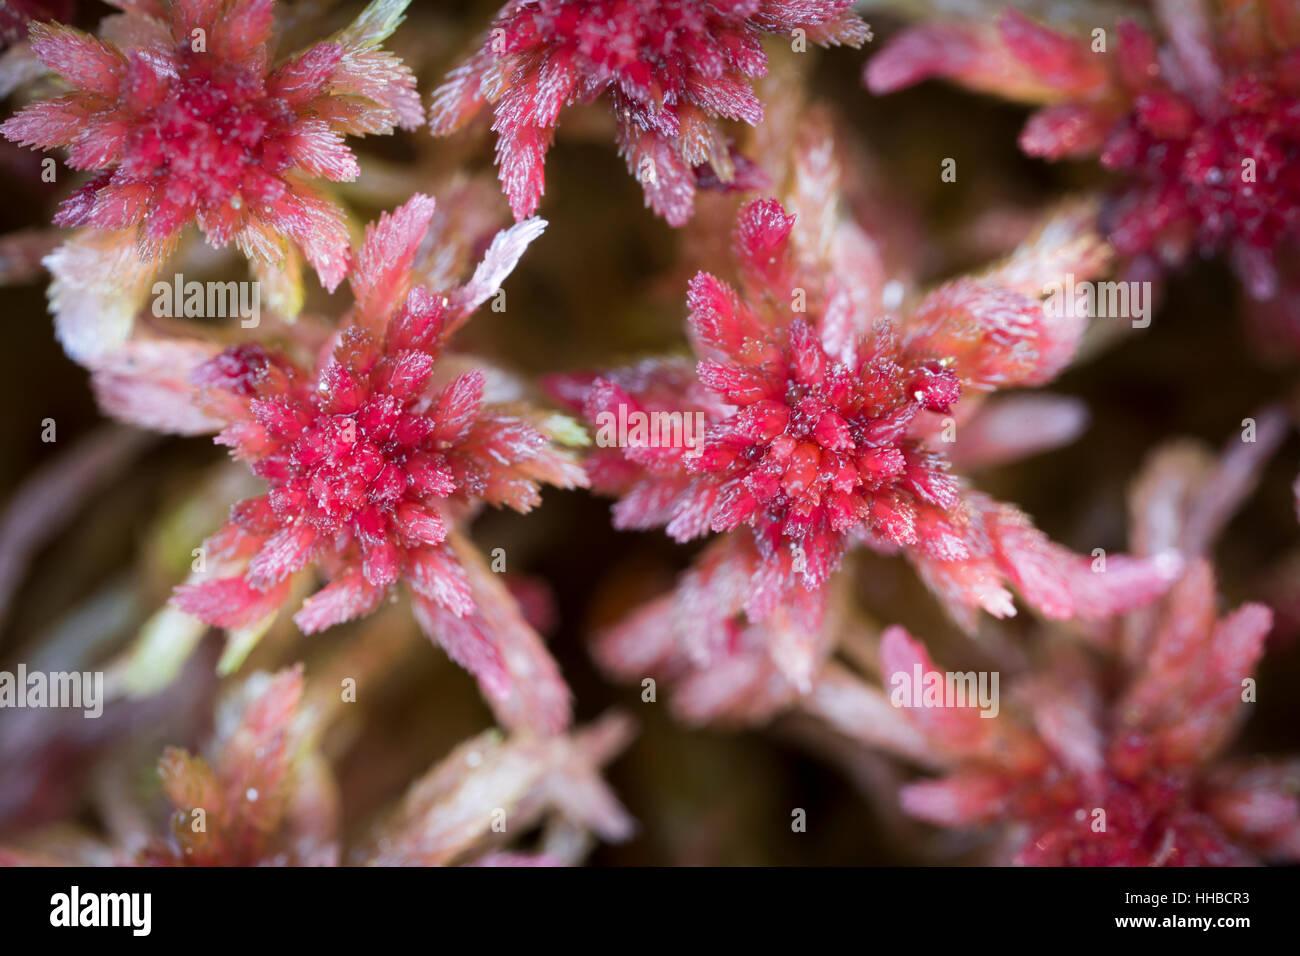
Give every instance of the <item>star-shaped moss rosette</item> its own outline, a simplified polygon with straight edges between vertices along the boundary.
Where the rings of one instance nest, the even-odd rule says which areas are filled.
[[[435,208],[433,199],[419,194],[369,227],[349,277],[355,303],[331,340],[302,359],[270,346],[245,344],[212,355],[210,347],[162,350],[172,363],[189,362],[202,422],[267,484],[267,493],[236,505],[229,523],[203,546],[208,568],[177,592],[176,605],[211,625],[232,631],[224,670],[239,663],[315,566],[330,581],[294,615],[301,630],[311,634],[370,613],[402,582],[425,632],[476,676],[504,726],[555,731],[568,725],[568,691],[544,646],[502,581],[458,528],[486,504],[527,512],[540,502],[540,486],[585,487],[584,471],[563,445],[585,437],[572,421],[523,402],[522,389],[501,372],[445,351],[450,337],[496,290],[545,223],[531,219],[497,235],[470,282],[442,294],[413,280],[426,271],[417,261]],[[154,427],[175,419],[184,430],[196,431],[193,415],[160,415],[151,402],[179,400],[172,386],[180,371],[148,360],[150,351],[100,384],[117,414]]]
[[[1121,179],[1103,216],[1103,227],[1118,253],[1142,266],[1180,265],[1193,253],[1227,253],[1250,295],[1267,300],[1279,294],[1279,262],[1296,258],[1300,237],[1300,11],[1291,0],[1162,0],[1153,5],[1159,27],[1158,34],[1130,19],[1078,33],[1055,29],[1010,8],[989,21],[935,21],[907,29],[869,62],[865,78],[871,91],[886,94],[934,76],[948,78],[973,89],[1043,106],[1029,119],[1019,142],[1026,153],[1048,159],[1094,157]]]
[[[434,95],[430,112],[434,135],[449,134],[491,108],[500,179],[517,219],[534,214],[544,191],[544,164],[563,108],[604,98],[616,117],[619,152],[642,185],[648,206],[674,226],[690,219],[696,189],[702,184],[753,184],[753,168],[746,158],[735,154],[719,120],[760,124],[764,111],[750,84],[768,71],[761,40],[764,35],[780,36],[793,43],[861,46],[871,33],[853,12],[851,0],[721,0],[510,0],[497,15],[480,49],[454,70]]]
[[[945,283],[905,314],[872,313],[854,302],[854,274],[847,261],[800,262],[795,219],[774,200],[759,200],[743,208],[734,238],[741,288],[704,273],[690,284],[690,331],[699,362],[653,359],[609,373],[555,377],[551,389],[583,412],[595,430],[628,415],[703,415],[705,426],[698,446],[631,442],[592,450],[588,467],[595,489],[620,496],[613,515],[619,528],[665,527],[677,541],[749,527],[760,561],[746,607],[756,620],[798,591],[815,592],[827,581],[852,543],[905,550],[961,620],[974,621],[963,608],[1005,615],[1014,611],[1003,582],[1013,582],[1031,604],[1053,617],[1111,613],[1083,597],[1088,564],[1048,543],[1018,511],[974,494],[950,473],[940,433],[966,391],[975,400],[998,389],[1047,383],[1069,363],[1086,319],[1052,314],[1038,298],[1033,247],[998,271]],[[1096,268],[1099,247],[1085,237],[1068,251],[1080,271]]]
[[[64,148],[71,168],[95,174],[92,181],[61,204],[55,224],[82,229],[46,261],[55,279],[49,293],[61,340],[74,358],[87,362],[125,339],[154,274],[190,223],[216,248],[235,244],[252,266],[277,311],[293,316],[301,305],[300,256],[314,267],[323,286],[332,291],[347,274],[350,244],[345,211],[312,181],[349,181],[358,175],[358,164],[345,139],[420,127],[424,115],[411,71],[380,45],[400,23],[409,0],[374,0],[348,28],[277,63],[273,61],[274,3],[270,0],[143,0],[119,4],[124,12],[104,19],[100,38],[57,23],[33,23],[30,43],[38,57],[73,89],[62,96],[33,103],[0,126],[0,132],[13,142],[46,150]]]
[[[553,376],[551,392],[583,414],[597,438],[586,465],[593,489],[615,497],[614,525],[627,531],[662,527],[680,543],[717,534],[673,592],[635,611],[600,639],[597,654],[614,673],[691,675],[683,710],[699,720],[734,706],[754,720],[804,691],[835,642],[836,620],[825,618],[832,582],[844,556],[857,547],[905,555],[957,622],[973,632],[981,610],[1000,618],[1015,614],[1012,587],[1039,613],[1051,619],[1101,619],[1154,600],[1170,585],[1180,563],[1172,552],[1139,559],[1113,554],[1103,567],[1049,540],[1020,510],[975,491],[949,469],[958,452],[966,463],[1017,452],[990,434],[985,413],[1000,414],[993,392],[1048,383],[1070,363],[1088,320],[1083,314],[1046,307],[1043,290],[1066,274],[1101,275],[1108,251],[1090,227],[1095,215],[1086,204],[1063,208],[1005,262],[979,275],[956,278],[911,301],[888,281],[872,239],[839,211],[836,169],[827,140],[802,136],[789,197],[798,217],[772,199],[745,205],[733,236],[739,286],[702,272],[689,284],[690,336],[698,361],[655,357],[611,372]],[[1022,419],[1021,453],[1074,428],[1051,413]],[[663,422],[699,420],[697,440],[664,441]]]

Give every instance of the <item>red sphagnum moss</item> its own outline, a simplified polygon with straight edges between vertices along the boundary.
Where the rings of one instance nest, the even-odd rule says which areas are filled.
[[[1300,858],[1300,771],[1293,763],[1217,760],[1245,713],[1246,683],[1253,675],[1273,618],[1266,607],[1252,603],[1216,618],[1214,577],[1204,560],[1193,565],[1171,592],[1143,638],[1141,656],[1131,666],[1123,692],[1108,700],[1102,674],[1079,655],[1063,654],[1024,688],[1025,712],[1000,713],[990,719],[971,707],[916,708],[905,711],[951,768],[943,779],[910,784],[901,791],[902,806],[911,815],[947,827],[1009,826],[1007,857],[1021,865],[1084,866],[1221,866]],[[920,643],[896,626],[885,633],[880,647],[882,678],[887,685],[897,673],[910,680],[917,669],[930,680],[947,681]]]
[[[72,89],[66,94],[35,102],[0,125],[0,133],[13,142],[46,150],[64,147],[69,167],[96,175],[61,204],[54,222],[79,230],[44,260],[53,277],[49,297],[59,339],[73,359],[93,367],[128,339],[156,272],[192,223],[214,248],[234,244],[249,261],[269,311],[291,319],[302,307],[301,262],[305,259],[330,291],[347,275],[351,239],[344,210],[319,183],[355,180],[360,168],[345,139],[421,126],[424,115],[411,70],[380,45],[399,26],[409,0],[373,0],[349,27],[275,64],[273,58],[276,6],[272,0],[170,2],[142,0],[103,20],[99,37],[56,23],[32,23],[31,50]]]
[[[1258,414],[1258,442],[1230,441],[1218,458],[1194,441],[1174,441],[1153,453],[1130,490],[1131,545],[1139,556],[1174,549],[1186,556],[1185,570],[1159,603],[1080,630],[1052,624],[1037,635],[1029,661],[993,670],[944,671],[935,665],[928,650],[901,627],[888,627],[878,640],[861,633],[847,642],[844,663],[828,663],[796,706],[866,749],[887,752],[930,773],[901,788],[899,800],[906,814],[968,835],[951,848],[992,864],[1102,866],[1238,865],[1300,859],[1300,767],[1295,760],[1229,757],[1225,754],[1257,698],[1255,676],[1274,617],[1267,607],[1253,602],[1223,614],[1208,556],[1220,532],[1256,486],[1262,467],[1286,437],[1286,419],[1277,409]],[[853,668],[866,668],[871,676],[858,678]]]
[[[564,866],[579,863],[594,835],[613,843],[628,838],[635,824],[600,775],[600,768],[626,747],[635,730],[629,718],[613,712],[567,735],[506,735],[491,729],[460,744],[411,785],[404,799],[360,845],[345,849],[340,788],[319,741],[337,714],[320,700],[320,685],[310,686],[301,665],[272,674],[256,672],[231,689],[216,709],[215,730],[200,755],[175,746],[166,748],[157,766],[163,796],[171,809],[170,828],[133,825],[150,819],[153,807],[117,805],[132,821],[107,840],[51,840],[48,846],[0,847],[0,866],[57,865],[167,866],[336,866],[342,863],[384,866]],[[518,845],[517,835],[540,828],[537,845]],[[508,814],[509,834],[494,827],[495,814]]]
[[[1249,293],[1260,300],[1279,293],[1278,256],[1294,256],[1300,237],[1300,11],[1291,0],[1252,0],[1242,3],[1162,0],[1154,5],[1164,39],[1132,20],[1121,20],[1107,46],[1106,30],[1078,36],[1042,24],[1011,8],[992,21],[922,24],[903,33],[869,63],[865,79],[875,93],[891,92],[933,76],[947,77],[974,88],[1046,106],[1031,117],[1019,141],[1027,154],[1052,159],[1094,156],[1123,179],[1102,219],[1109,238],[1122,256],[1162,264],[1180,264],[1192,253],[1228,252]]]
[[[314,177],[339,182],[357,178],[359,167],[343,138],[417,127],[424,119],[411,71],[379,46],[401,22],[405,0],[375,0],[350,27],[274,66],[271,58],[274,0],[129,3],[101,39],[57,23],[34,23],[30,41],[39,58],[73,88],[71,93],[33,104],[0,126],[0,132],[12,141],[42,149],[67,148],[70,167],[100,174],[61,205],[55,224],[112,230],[135,229],[143,257],[159,259],[171,248],[183,227],[194,222],[215,247],[236,242],[246,255],[271,262],[284,260],[286,239],[296,243],[330,291],[343,280],[348,267],[349,240],[342,209],[309,184]]]
[[[509,0],[495,19],[480,50],[453,71],[433,96],[430,125],[437,136],[456,131],[489,106],[493,113],[500,178],[516,217],[534,214],[544,191],[544,164],[562,109],[606,97],[615,116],[620,153],[643,186],[647,204],[672,225],[681,225],[691,217],[696,189],[701,183],[741,185],[754,179],[752,164],[734,152],[719,120],[759,124],[764,111],[750,84],[768,71],[761,36],[780,36],[793,43],[861,46],[871,33],[851,9],[851,0],[725,0],[703,4],[686,0]]]
[[[525,513],[538,503],[541,483],[570,488],[586,484],[582,469],[552,440],[565,421],[516,401],[505,402],[486,396],[487,375],[443,353],[449,337],[496,287],[543,224],[525,222],[498,236],[471,283],[443,296],[411,282],[413,263],[434,212],[433,200],[420,194],[370,227],[350,280],[355,301],[334,346],[317,364],[303,367],[286,355],[258,345],[236,345],[198,367],[193,378],[203,410],[225,427],[217,438],[269,485],[265,495],[238,504],[228,525],[205,544],[207,557],[225,571],[179,589],[177,605],[213,625],[229,629],[254,628],[287,601],[295,574],[317,564],[331,581],[294,616],[303,632],[314,633],[372,612],[400,581],[408,585],[418,618],[430,636],[477,676],[505,722],[558,730],[568,722],[567,692],[547,652],[505,588],[454,526],[482,505],[505,506]]]
[[[699,361],[651,360],[603,375],[555,377],[551,390],[581,411],[596,430],[597,446],[588,466],[593,488],[619,497],[613,516],[620,529],[663,527],[678,542],[749,527],[758,556],[743,607],[750,621],[762,621],[783,604],[799,600],[808,613],[847,549],[856,544],[905,552],[958,619],[972,628],[976,608],[1002,617],[1015,612],[1006,583],[1014,584],[1029,603],[1051,618],[1100,617],[1159,593],[1172,568],[1118,559],[1107,575],[1091,574],[1088,561],[1047,540],[1021,512],[968,490],[949,470],[941,433],[964,389],[978,396],[1000,388],[1045,383],[1065,368],[1077,345],[1082,319],[1055,315],[1033,294],[1022,270],[1037,253],[1032,245],[1000,274],[953,280],[930,293],[906,314],[873,313],[851,262],[837,259],[857,248],[849,234],[828,261],[809,262],[793,235],[798,223],[776,201],[761,199],[744,207],[734,237],[740,289],[704,272],[692,281],[689,296],[691,338]],[[617,444],[616,422],[700,415],[705,425],[696,446],[649,439]],[[1097,251],[1082,244],[1069,253],[1082,269]]]
[[[538,581],[511,579],[470,540],[470,525],[488,507],[531,512],[546,485],[608,495],[618,530],[662,529],[678,544],[707,539],[674,585],[650,600],[639,568],[599,593],[594,657],[616,677],[671,685],[673,713],[691,723],[761,723],[787,715],[783,729],[844,765],[900,828],[963,831],[957,850],[1000,863],[1063,865],[1217,865],[1300,860],[1300,764],[1226,755],[1244,717],[1275,614],[1258,602],[1220,610],[1213,545],[1294,424],[1295,411],[1268,405],[1218,457],[1188,441],[1161,448],[1132,488],[1130,554],[1078,554],[1047,537],[1023,511],[977,490],[969,473],[1073,440],[1088,418],[1083,400],[1032,392],[1117,335],[1052,290],[1105,278],[1114,263],[1140,279],[1202,255],[1227,254],[1250,296],[1266,345],[1300,339],[1300,8],[1293,0],[1164,0],[1091,30],[1070,0],[1034,19],[1006,4],[976,4],[905,29],[866,69],[867,86],[881,94],[936,76],[1036,106],[1019,146],[1036,158],[1094,158],[1115,177],[1109,199],[1061,202],[1029,233],[1029,216],[998,205],[955,242],[1011,254],[981,271],[953,276],[952,243],[898,223],[865,155],[834,141],[835,115],[805,100],[798,55],[767,61],[780,44],[860,47],[872,37],[850,0],[505,0],[479,46],[432,93],[430,130],[441,137],[490,115],[506,209],[490,176],[466,177],[452,142],[366,164],[376,181],[333,189],[362,175],[347,139],[422,128],[426,116],[411,68],[382,46],[403,20],[410,0],[374,0],[337,33],[281,58],[275,48],[331,6],[255,0],[113,0],[95,35],[67,26],[72,2],[0,2],[0,92],[26,104],[0,126],[15,169],[58,168],[18,149],[60,150],[87,182],[60,203],[53,225],[0,237],[0,281],[28,280],[44,265],[56,334],[110,418],[170,434],[211,435],[232,454],[148,540],[150,581],[193,571],[122,652],[115,649],[149,583],[111,584],[84,599],[35,652],[103,668],[110,718],[92,729],[34,715],[0,726],[0,752],[23,772],[0,775],[0,829],[77,817],[102,823],[103,838],[64,827],[0,847],[0,864],[89,862],[156,865],[546,865],[578,862],[594,841],[626,839],[634,825],[599,771],[630,739],[630,722],[613,714],[574,732],[571,693],[540,634],[573,610]],[[674,295],[684,293],[690,358],[653,356],[613,370],[550,375],[549,393],[588,422],[596,445],[576,422],[533,404],[523,382],[451,344],[541,234],[545,165],[563,112],[599,102],[653,213],[684,232]],[[212,276],[240,257],[246,258],[268,313],[289,320],[302,312],[304,260],[331,294],[348,279],[350,306],[259,329],[136,321],[167,258]],[[451,749],[357,845],[341,807],[366,820],[423,766],[389,725],[444,697],[406,675],[423,633],[474,676],[498,726]],[[0,606],[9,602],[28,562],[118,460],[117,438],[35,473],[0,522]],[[1008,677],[990,702],[892,700],[896,680],[969,687],[968,672],[940,673],[928,648],[890,620],[912,620],[914,583],[883,561],[868,581],[864,551],[904,557],[955,623],[940,658],[969,654]],[[153,742],[209,739],[201,754],[169,747],[157,768],[173,825],[166,835],[133,800],[140,761],[124,743],[159,716]],[[598,342],[545,343],[563,368],[643,342],[642,327]],[[340,788],[331,763],[364,738],[367,784]],[[1264,578],[1287,634],[1295,555]],[[621,278],[653,289],[659,228]],[[350,640],[299,645],[285,608],[308,635],[367,618]],[[282,669],[241,679],[211,722],[218,682],[250,662]],[[340,196],[359,206],[398,207],[354,234]],[[1239,385],[1215,354],[1209,381],[1233,402]],[[1043,619],[1007,627],[1019,601]],[[1103,540],[1117,525],[1106,514],[1085,527]],[[439,210],[418,183],[455,198]],[[921,858],[954,845],[917,840]],[[219,529],[191,554],[198,527]],[[219,661],[209,630],[228,631]]]

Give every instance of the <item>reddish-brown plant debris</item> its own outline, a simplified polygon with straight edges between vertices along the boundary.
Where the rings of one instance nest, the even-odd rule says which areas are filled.
[[[1047,106],[1030,117],[1019,142],[1028,154],[1049,159],[1093,157],[1124,178],[1102,219],[1109,238],[1121,256],[1154,264],[1180,264],[1192,253],[1228,252],[1249,293],[1260,300],[1279,294],[1279,258],[1295,257],[1300,239],[1300,11],[1291,0],[1249,0],[1243,3],[1162,0],[1154,5],[1163,29],[1163,41],[1133,20],[1120,21],[1107,47],[1106,30],[1099,27],[1089,36],[1072,36],[1008,8],[995,21],[926,23],[904,32],[870,62],[865,79],[875,93],[891,92],[932,76],[947,77],[979,90]]]
[[[562,109],[605,97],[616,118],[620,153],[644,189],[647,204],[674,226],[690,219],[696,190],[702,185],[753,186],[755,170],[746,158],[735,153],[719,120],[759,124],[764,109],[750,84],[767,72],[767,60],[760,41],[764,34],[787,37],[792,43],[859,46],[871,36],[866,26],[851,10],[852,0],[726,0],[704,3],[687,0],[509,0],[495,19],[480,49],[454,70],[433,96],[430,125],[437,136],[454,132],[490,106],[501,182],[518,219],[535,213],[544,190],[544,164]]]

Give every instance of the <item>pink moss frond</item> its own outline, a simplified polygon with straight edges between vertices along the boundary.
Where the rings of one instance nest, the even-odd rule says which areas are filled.
[[[273,70],[270,50],[274,2],[251,0],[221,8],[172,3],[154,13],[132,6],[119,16],[113,34],[100,39],[59,24],[34,24],[31,43],[37,56],[75,89],[72,93],[31,105],[0,126],[0,133],[14,142],[43,149],[66,148],[72,167],[103,174],[63,204],[56,220],[60,225],[137,230],[141,253],[152,260],[163,256],[184,226],[195,222],[211,244],[221,247],[235,240],[248,250],[266,247],[244,238],[264,230],[294,240],[331,291],[346,274],[349,249],[343,210],[309,186],[307,180],[354,180],[359,168],[343,138],[418,126],[423,117],[410,71],[376,45],[400,22],[405,1],[375,0],[350,29],[309,49]]]
[[[748,528],[760,557],[744,609],[757,622],[802,591],[820,591],[849,549],[862,543],[905,552],[964,627],[973,627],[976,608],[1001,617],[1015,613],[1007,583],[1042,613],[1053,618],[1106,617],[1157,598],[1172,580],[1172,569],[1152,561],[1119,559],[1112,575],[1092,576],[1086,560],[1047,540],[1023,514],[965,491],[951,469],[937,425],[962,412],[963,395],[1051,381],[1074,357],[1086,318],[1054,315],[1030,283],[1060,267],[1097,268],[1096,245],[1084,230],[1065,236],[1077,210],[1062,210],[1014,256],[979,279],[956,279],[930,293],[908,314],[867,322],[841,313],[867,312],[871,295],[834,270],[840,251],[799,240],[799,223],[777,201],[759,200],[743,207],[732,239],[739,286],[702,272],[688,286],[689,330],[699,360],[694,381],[682,366],[654,360],[587,379],[552,380],[554,394],[582,411],[598,436],[588,469],[594,488],[617,496],[615,524],[628,530],[662,526],[678,541]],[[693,448],[677,443],[606,441],[611,424],[634,415],[698,415],[705,427]],[[845,225],[836,238],[849,244],[856,231]],[[827,214],[810,208],[815,223]]]
[[[476,676],[505,725],[557,733],[569,724],[568,691],[539,637],[473,548],[451,531],[465,510],[481,503],[527,511],[539,502],[541,484],[580,487],[587,479],[567,451],[557,446],[544,415],[526,406],[488,401],[483,372],[471,370],[446,381],[437,370],[454,323],[465,318],[448,299],[413,283],[415,259],[435,210],[432,198],[418,194],[370,227],[350,275],[356,303],[331,352],[314,368],[305,368],[285,355],[254,344],[230,347],[193,370],[202,414],[223,425],[218,440],[268,484],[267,494],[236,507],[228,524],[207,546],[229,566],[224,576],[185,585],[175,595],[178,607],[220,628],[248,628],[282,606],[294,575],[319,564],[331,580],[294,615],[303,632],[314,633],[370,613],[400,581],[411,591],[422,627]],[[499,283],[527,244],[506,236],[504,252],[492,252],[458,303],[463,310]]]
[[[647,204],[672,225],[682,225],[691,217],[696,189],[715,181],[724,186],[737,174],[720,119],[758,125],[764,111],[750,84],[768,71],[760,34],[790,36],[798,29],[815,44],[861,46],[870,34],[847,0],[826,0],[794,4],[768,0],[739,4],[690,5],[666,0],[546,0],[540,3],[509,0],[497,15],[481,48],[449,74],[430,104],[431,127],[435,135],[451,134],[491,107],[501,183],[517,219],[534,214],[545,190],[544,165],[562,111],[571,105],[604,99],[617,116],[619,151],[644,189]]]
[[[907,30],[870,61],[865,80],[874,93],[888,93],[930,77],[944,77],[984,92],[1045,105],[1029,119],[1019,143],[1026,153],[1048,159],[1092,157],[1123,179],[1102,215],[1108,238],[1123,258],[1154,265],[1178,265],[1194,253],[1228,253],[1248,293],[1257,300],[1272,300],[1280,294],[1279,265],[1300,241],[1300,32],[1293,14],[1262,0],[1233,5],[1168,2],[1156,5],[1161,36],[1130,20],[1119,22],[1113,51],[1103,58],[1090,49],[1093,38],[1056,31],[1012,9],[1004,12],[995,27],[973,22],[929,22]],[[1249,26],[1269,21],[1267,34]]]

